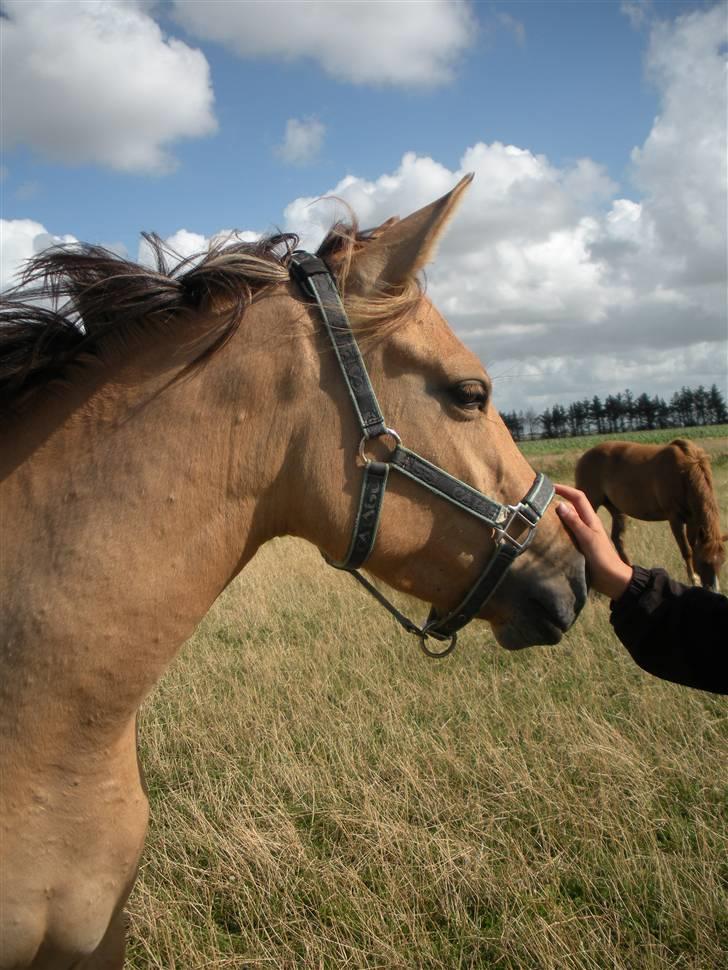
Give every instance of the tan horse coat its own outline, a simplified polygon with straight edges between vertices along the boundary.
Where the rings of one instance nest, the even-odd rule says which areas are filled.
[[[135,718],[138,707],[220,592],[271,536],[299,534],[335,558],[344,555],[358,501],[357,429],[350,403],[316,316],[291,283],[262,291],[226,344],[197,366],[189,366],[220,332],[220,314],[184,315],[147,332],[107,337],[100,360],[71,364],[65,381],[42,388],[3,431],[0,689],[0,967],[44,970],[119,968],[123,963],[122,909],[135,877],[146,831],[148,809],[135,751]],[[406,321],[366,340],[365,356],[384,414],[409,446],[501,501],[517,501],[530,486],[534,472],[517,450],[489,398],[482,408],[462,409],[448,390],[463,380],[490,385],[479,360],[463,346],[424,296]],[[475,527],[469,517],[397,475],[385,500],[380,536],[369,567],[376,577],[445,609],[459,599],[493,550],[487,529]],[[573,621],[585,598],[583,564],[550,508],[528,553],[521,558],[485,612],[502,644],[513,647],[557,640]],[[349,275],[353,300],[420,269],[465,184],[438,203],[388,227],[355,255]]]

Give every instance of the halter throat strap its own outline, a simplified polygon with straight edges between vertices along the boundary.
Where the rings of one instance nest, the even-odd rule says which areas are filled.
[[[349,547],[344,558],[338,562],[324,556],[330,565],[348,572],[376,598],[406,630],[418,636],[423,650],[430,656],[445,656],[454,649],[458,631],[477,615],[499,586],[513,562],[530,544],[538,524],[554,495],[553,484],[539,472],[525,497],[514,506],[503,505],[403,446],[397,433],[387,426],[333,277],[323,259],[303,251],[295,251],[290,258],[290,275],[306,295],[316,302],[351,400],[361,431],[359,455],[364,465],[359,504]],[[426,623],[421,627],[405,616],[367,579],[358,572],[369,557],[375,545],[382,506],[390,471],[394,470],[476,518],[495,532],[496,551],[461,602],[444,616],[432,609]],[[373,461],[366,456],[365,446],[370,439],[389,436],[396,444],[387,461]],[[432,650],[427,643],[429,637],[446,645],[442,649]]]

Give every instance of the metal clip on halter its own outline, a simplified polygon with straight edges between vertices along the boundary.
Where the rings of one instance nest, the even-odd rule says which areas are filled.
[[[391,428],[385,428],[383,431],[371,436],[363,435],[360,441],[358,451],[358,455],[362,463],[365,467],[371,464],[374,460],[367,456],[365,450],[367,442],[376,438],[389,437],[393,439],[397,445],[401,445],[401,439],[397,431]]]
[[[428,632],[426,627],[417,634],[420,639],[420,646],[425,655],[434,659],[441,659],[447,656],[454,651],[457,643],[457,633],[455,632],[448,636],[441,636]],[[439,651],[432,650],[427,645],[427,639],[434,639],[441,643],[446,643],[445,647]]]
[[[510,543],[520,554],[529,546],[534,536],[539,519],[534,520],[534,514],[529,507],[520,502],[516,505],[506,505],[507,517],[503,525],[495,527],[497,544],[505,542]],[[524,525],[527,531],[526,537],[521,542],[517,537],[523,530],[514,534],[510,531],[512,526],[519,521]]]

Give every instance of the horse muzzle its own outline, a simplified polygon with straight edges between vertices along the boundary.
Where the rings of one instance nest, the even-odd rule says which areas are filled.
[[[522,649],[530,646],[557,644],[574,623],[586,602],[587,594],[584,559],[580,558],[569,570],[545,580],[538,581],[530,571],[514,572],[502,583],[498,614],[490,620],[496,639],[501,646],[510,650]]]

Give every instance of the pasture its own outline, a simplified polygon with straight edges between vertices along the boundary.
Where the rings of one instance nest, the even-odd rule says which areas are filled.
[[[314,548],[287,538],[269,543],[217,602],[141,711],[141,756],[149,788],[152,823],[131,903],[129,966],[142,970],[225,968],[478,968],[578,970],[714,970],[728,965],[728,707],[726,699],[661,682],[641,672],[611,634],[606,600],[594,596],[560,646],[508,653],[496,645],[486,625],[475,624],[462,634],[456,652],[444,661],[431,661],[350,578],[326,567]],[[661,565],[682,580],[682,564],[667,523],[631,523],[626,542],[635,562]],[[570,483],[578,451],[599,441],[594,436],[577,445],[570,441],[525,443],[523,449],[537,468]],[[728,527],[728,427],[700,440],[711,456],[724,527]]]

